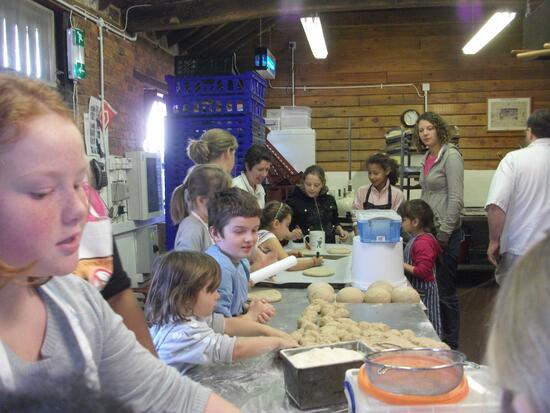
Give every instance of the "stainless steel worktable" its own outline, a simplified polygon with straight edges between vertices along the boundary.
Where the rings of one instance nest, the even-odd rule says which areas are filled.
[[[301,412],[285,394],[282,362],[275,354],[271,353],[260,357],[227,365],[197,366],[188,373],[190,377],[213,389],[216,393],[229,400],[247,413],[268,412]],[[417,335],[433,338],[437,338],[435,331],[419,305],[414,304],[347,304],[352,319],[358,321],[383,322],[396,329],[412,329]],[[269,324],[275,327],[290,333],[296,329],[296,323],[299,316],[308,303],[305,289],[279,289],[283,296],[282,301],[275,304],[277,314]],[[347,412],[347,404],[343,404],[319,409],[309,410],[309,412]]]

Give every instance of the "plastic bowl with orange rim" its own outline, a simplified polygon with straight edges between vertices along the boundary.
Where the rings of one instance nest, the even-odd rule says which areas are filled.
[[[393,404],[422,404],[455,403],[466,397],[468,393],[468,385],[464,373],[464,365],[479,367],[474,363],[466,362],[466,356],[462,353],[454,350],[434,349],[396,349],[392,350],[385,350],[368,354],[358,376],[359,387],[366,393],[380,400]]]

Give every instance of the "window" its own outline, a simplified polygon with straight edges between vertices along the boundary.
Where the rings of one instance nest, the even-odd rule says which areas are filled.
[[[56,64],[54,36],[54,12],[29,0],[1,0],[0,5],[0,42],[1,56],[0,69],[4,71],[12,71],[21,73],[33,78],[39,79],[52,85],[56,85]]]
[[[143,144],[143,149],[147,152],[152,152],[164,154],[164,119],[166,115],[166,104],[162,101],[163,97],[163,94],[157,92],[156,99],[152,102],[147,119],[146,132],[145,140]]]

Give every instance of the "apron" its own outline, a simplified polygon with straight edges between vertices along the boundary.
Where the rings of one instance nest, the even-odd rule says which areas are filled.
[[[100,384],[97,365],[94,360],[90,343],[81,327],[75,310],[68,304],[63,301],[58,297],[54,293],[46,284],[40,287],[45,294],[61,309],[68,321],[72,332],[77,342],[85,362],[85,368],[84,375],[86,386],[90,389],[96,391],[100,391]],[[0,378],[0,384],[8,391],[13,391],[17,390],[15,386],[15,380],[8,358],[6,350],[2,342],[0,342]]]
[[[419,294],[423,302],[427,308],[427,315],[435,330],[439,337],[441,337],[442,329],[440,316],[439,295],[436,282],[430,282],[406,273],[406,276],[411,285]],[[412,265],[412,258],[411,253],[413,244],[418,235],[416,235],[409,240],[404,250],[404,262]],[[432,233],[428,235],[433,237]]]
[[[384,205],[375,205],[369,202],[368,201],[371,193],[372,185],[373,187],[372,183],[369,187],[365,200],[363,207],[364,210],[373,209],[388,210],[392,209],[392,198],[391,185],[389,185],[388,190],[388,203]]]

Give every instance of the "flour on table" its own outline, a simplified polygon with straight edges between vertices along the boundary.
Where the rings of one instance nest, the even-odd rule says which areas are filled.
[[[333,348],[328,347],[324,348],[317,348],[290,356],[289,357],[290,362],[297,368],[306,368],[347,362],[361,360],[364,358],[364,354],[356,351],[343,348]]]

